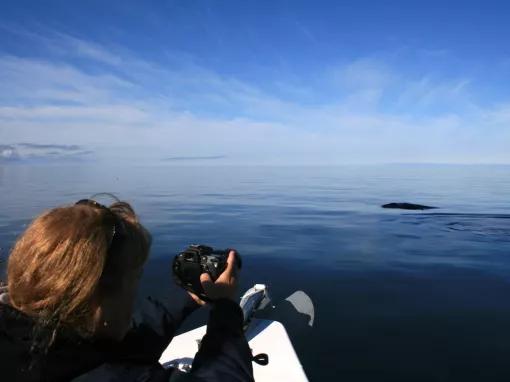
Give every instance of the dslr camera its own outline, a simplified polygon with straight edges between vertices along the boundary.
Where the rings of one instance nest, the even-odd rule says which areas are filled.
[[[214,282],[226,268],[228,255],[231,249],[220,250],[216,250],[211,247],[204,245],[191,245],[175,257],[172,266],[174,278],[177,284],[187,290],[195,294],[203,300],[208,301],[200,281],[200,275],[203,273],[208,273]],[[241,268],[241,257],[236,253],[236,264],[239,269]]]

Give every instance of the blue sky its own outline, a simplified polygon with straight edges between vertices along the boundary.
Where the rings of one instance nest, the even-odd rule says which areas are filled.
[[[129,160],[154,163],[184,162],[230,164],[458,163],[510,163],[510,24],[507,19],[510,9],[506,2],[330,1],[181,1],[89,1],[81,3],[62,1],[3,1],[0,18],[0,150],[5,158],[15,152],[19,158],[45,154],[46,150],[62,160],[76,154],[99,160]]]

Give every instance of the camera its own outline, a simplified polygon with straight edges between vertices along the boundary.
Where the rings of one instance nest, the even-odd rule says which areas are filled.
[[[191,245],[175,257],[172,266],[174,278],[177,284],[187,290],[195,294],[205,301],[209,300],[205,294],[200,281],[200,275],[203,273],[208,273],[214,282],[226,268],[228,255],[231,249],[220,250],[216,250],[206,245]],[[240,270],[241,266],[241,261],[240,257],[236,252],[236,265]]]

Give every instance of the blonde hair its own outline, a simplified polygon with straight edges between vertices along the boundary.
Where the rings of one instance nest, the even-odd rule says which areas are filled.
[[[7,273],[10,303],[17,309],[56,329],[63,324],[71,327],[82,334],[91,334],[94,328],[93,303],[120,284],[119,280],[128,269],[135,267],[141,267],[147,258],[150,246],[150,236],[140,223],[133,209],[128,203],[119,202],[108,207],[96,208],[91,205],[75,205],[56,208],[46,212],[35,219],[17,241],[9,257]]]

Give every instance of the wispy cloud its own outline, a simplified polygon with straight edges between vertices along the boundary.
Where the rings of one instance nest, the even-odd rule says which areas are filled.
[[[107,64],[118,65],[122,63],[122,58],[106,49],[102,46],[91,41],[86,41],[82,39],[51,29],[39,25],[36,30],[31,30],[10,24],[2,23],[0,26],[0,31],[27,41],[31,41],[38,47],[43,49],[47,55],[61,57],[79,57]]]
[[[56,145],[73,145],[93,147],[98,157],[113,155],[119,158],[126,156],[149,160],[218,160],[235,163],[325,163],[434,162],[510,162],[510,102],[488,105],[478,101],[472,79],[466,76],[440,80],[427,73],[412,76],[401,73],[384,60],[368,57],[327,68],[315,80],[303,84],[274,79],[273,90],[199,66],[189,57],[170,52],[166,63],[150,61],[122,48],[102,45],[57,32],[41,37],[28,33],[25,38],[35,40],[54,54],[46,58],[0,54],[0,142],[5,145],[26,141],[44,145],[49,136]]]

